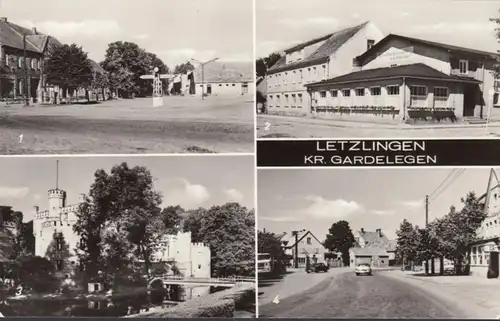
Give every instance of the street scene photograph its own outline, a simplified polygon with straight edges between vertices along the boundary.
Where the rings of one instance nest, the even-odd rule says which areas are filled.
[[[492,168],[347,169],[258,169],[258,238],[257,242],[258,296],[258,317],[277,318],[356,318],[491,319],[497,319],[500,315],[499,245],[500,241],[500,169]]]
[[[147,0],[138,2],[129,0],[97,0],[75,1],[51,0],[38,1],[22,0],[1,0],[0,6],[0,154],[120,154],[169,153],[253,153],[254,147],[255,91],[253,41],[253,0],[230,1],[226,0]]]
[[[147,317],[180,318],[219,317],[252,318],[256,315],[254,180],[253,156],[152,157],[32,157],[1,157],[0,166],[0,317]]]
[[[500,137],[499,67],[500,55],[500,2],[487,0],[469,1],[442,0],[438,1],[385,0],[377,1],[351,0],[314,0],[310,1],[290,0],[285,7],[280,0],[256,0],[256,81],[257,137],[262,139],[291,138],[378,137]]]

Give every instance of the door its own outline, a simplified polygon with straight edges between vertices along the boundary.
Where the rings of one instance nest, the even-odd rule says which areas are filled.
[[[499,252],[490,252],[490,257],[489,270],[492,272],[487,274],[491,274],[487,277],[492,278],[498,278],[499,274]]]
[[[208,84],[207,87],[207,95],[211,95],[212,93],[212,89],[211,84]]]
[[[472,85],[464,85],[464,98],[463,96],[464,104],[464,109],[463,116],[466,117],[470,117],[474,116],[474,112],[476,105],[476,86]]]

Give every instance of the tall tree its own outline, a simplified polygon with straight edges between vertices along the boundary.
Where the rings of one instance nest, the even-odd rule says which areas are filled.
[[[182,219],[182,214],[185,212],[183,208],[178,205],[176,206],[169,206],[163,209],[161,213],[161,217],[165,228],[167,231],[167,233],[175,234],[176,233],[180,230],[180,227]]]
[[[343,262],[346,267],[350,264],[349,250],[355,243],[355,239],[351,229],[348,222],[344,220],[340,220],[340,221],[333,223],[329,230],[329,234],[327,234],[326,239],[324,244],[327,249],[334,252],[341,252]]]
[[[176,66],[173,73],[177,74],[184,74],[195,69],[195,68],[189,61]]]
[[[273,233],[265,231],[258,231],[258,253],[269,253],[273,258],[280,259],[284,259],[285,255],[284,251],[281,245],[280,237]]]
[[[257,77],[264,77],[266,74],[268,69],[272,67],[281,57],[281,54],[277,53],[272,53],[267,57],[258,59],[256,62],[256,71]]]
[[[496,59],[496,63],[494,66],[494,73],[495,79],[496,79],[500,78],[500,50],[497,50],[497,54],[493,57]],[[490,21],[496,23],[497,27],[495,29],[495,34],[498,41],[500,44],[500,17],[496,17],[494,18],[490,18]],[[496,87],[499,85],[495,81],[494,86]]]
[[[86,88],[90,86],[93,77],[91,60],[90,62],[87,53],[83,51],[83,49],[75,44],[67,45],[54,46],[49,52],[48,58],[45,63],[44,71],[46,75],[47,83],[49,84],[58,86],[72,95],[74,90],[81,88]]]
[[[417,259],[417,250],[419,239],[419,235],[416,229],[408,220],[404,219],[401,223],[399,228],[396,233],[397,237],[397,246],[396,250],[398,254],[403,260],[404,264],[407,262],[412,262]]]

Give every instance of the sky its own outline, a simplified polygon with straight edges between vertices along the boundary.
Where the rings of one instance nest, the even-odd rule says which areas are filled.
[[[0,157],[0,205],[12,206],[14,210],[23,212],[25,222],[34,218],[34,206],[39,206],[41,211],[48,209],[48,190],[56,187],[56,161],[59,160],[59,178],[58,187],[67,192],[67,205],[77,204],[80,193],[88,194],[90,187],[94,180],[94,173],[99,169],[103,169],[109,173],[112,167],[126,161],[130,167],[137,165],[146,166],[151,172],[155,179],[154,188],[163,194],[163,207],[171,205],[179,205],[186,209],[216,205],[222,205],[233,201],[238,202],[249,209],[255,208],[254,185],[254,160],[252,156],[176,156],[158,157],[131,156],[123,157]]]
[[[348,221],[353,232],[362,228],[368,231],[374,231],[379,228],[390,238],[394,238],[401,221],[405,218],[415,225],[425,226],[425,195],[430,195],[429,210],[429,221],[446,215],[453,204],[459,210],[461,206],[461,198],[466,196],[468,192],[474,191],[478,197],[486,193],[490,168],[468,168],[450,184],[446,183],[440,188],[441,192],[434,192],[453,169],[448,168],[412,169],[357,169],[347,168],[343,169],[258,169],[258,228],[279,234],[301,229],[310,230],[319,240],[324,240],[332,224],[340,220]],[[500,167],[495,172],[500,178]]]
[[[218,57],[222,61],[253,61],[253,7],[252,0],[149,0],[134,1],[130,0],[87,0],[83,1],[69,0],[0,0],[0,16],[7,17],[9,21],[30,28],[34,26],[40,31],[54,36],[64,43],[76,43],[82,46],[92,60],[102,61],[108,44],[115,41],[133,41],[143,48],[156,54],[171,68],[192,58],[203,61]]]
[[[273,52],[285,49],[295,44],[315,38],[333,32],[342,28],[358,24],[367,21],[371,21],[385,34],[394,33],[477,49],[496,52],[500,47],[494,35],[495,24],[488,20],[493,17],[499,16],[500,0],[379,0],[375,1],[359,0],[287,0],[285,5],[283,0],[256,0],[256,51],[257,57],[264,57]]]

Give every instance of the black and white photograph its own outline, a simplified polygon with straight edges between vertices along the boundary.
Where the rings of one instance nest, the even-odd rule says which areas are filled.
[[[33,1],[29,0],[0,0],[0,154],[84,154],[207,153],[252,153],[254,149],[255,90],[253,32],[253,0],[230,1],[224,0],[146,0],[142,1],[122,0],[96,0],[76,1],[54,0]]]
[[[256,316],[255,266],[254,159],[250,156],[227,156],[107,157],[2,157],[0,161],[0,317],[146,317],[179,318],[216,317],[252,318]]]
[[[286,6],[279,0],[256,0],[256,18],[257,136],[264,139],[286,138],[381,137],[498,137],[500,133],[500,106],[498,84],[500,38],[500,2],[481,0],[475,1],[447,0],[437,1],[387,0],[375,1],[353,0],[317,0],[311,1],[289,0]]]
[[[339,169],[258,169],[258,290],[259,318],[308,318],[427,319],[444,318],[497,319],[500,314],[499,252],[500,222],[500,169],[487,167],[446,168]]]

